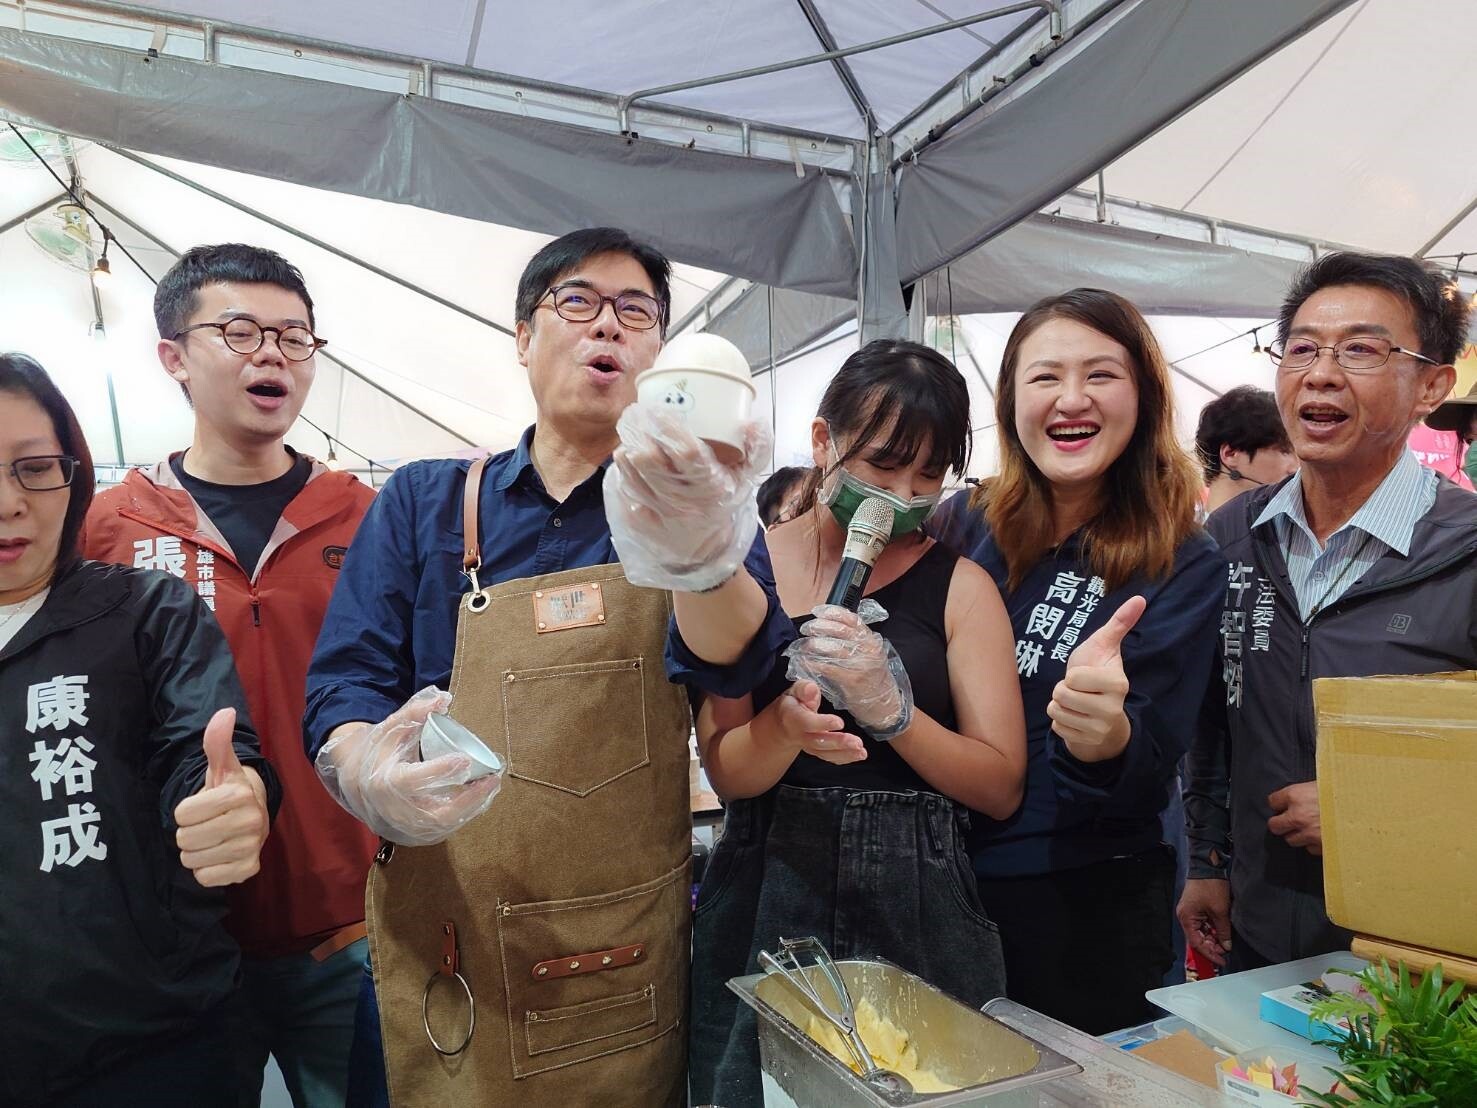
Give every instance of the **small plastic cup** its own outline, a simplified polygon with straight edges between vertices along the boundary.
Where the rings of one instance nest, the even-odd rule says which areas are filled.
[[[717,335],[703,333],[679,335],[663,348],[652,367],[637,378],[638,402],[674,413],[680,417],[694,434],[708,443],[720,461],[731,466],[743,460],[745,444],[743,425],[749,420],[757,393],[747,360],[734,344]]]
[[[421,729],[420,744],[422,760],[427,761],[449,754],[462,754],[471,762],[470,780],[504,772],[505,763],[503,759],[489,748],[473,732],[445,714],[431,714]]]

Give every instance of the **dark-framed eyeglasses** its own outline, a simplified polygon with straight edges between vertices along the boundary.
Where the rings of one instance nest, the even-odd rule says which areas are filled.
[[[543,306],[543,300],[552,300],[552,308],[561,317],[572,322],[588,322],[598,318],[606,303],[611,303],[622,326],[635,330],[649,330],[657,326],[661,319],[661,305],[654,297],[640,292],[626,292],[613,296],[605,296],[582,284],[573,283],[553,286],[545,295],[538,306]]]
[[[171,339],[178,341],[185,334],[199,329],[212,328],[219,330],[227,347],[236,353],[247,355],[256,353],[265,342],[265,333],[271,332],[282,355],[290,361],[306,361],[327,344],[327,340],[319,338],[306,328],[294,325],[280,328],[262,325],[249,318],[239,317],[220,323],[212,322],[195,324],[184,328],[174,334]]]
[[[0,463],[0,472],[7,470],[22,488],[32,491],[49,491],[64,488],[71,484],[77,468],[77,458],[65,455],[38,455],[18,458],[8,464]]]
[[[1274,342],[1267,347],[1267,353],[1280,372],[1293,372],[1311,367],[1323,351],[1330,351],[1338,365],[1346,371],[1355,374],[1376,372],[1383,368],[1394,354],[1402,354],[1431,365],[1442,364],[1424,355],[1393,344],[1387,340],[1376,336],[1354,336],[1330,346],[1320,346],[1315,340],[1308,338],[1291,338],[1286,343]]]

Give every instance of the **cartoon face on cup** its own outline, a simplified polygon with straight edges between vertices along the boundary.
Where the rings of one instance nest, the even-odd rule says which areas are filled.
[[[659,401],[665,408],[685,417],[690,415],[696,409],[696,400],[690,392],[686,391],[686,381],[670,385],[660,396]]]
[[[504,760],[484,744],[471,730],[444,714],[431,714],[421,729],[420,742],[422,761],[428,761],[450,754],[462,754],[471,762],[468,780],[502,773],[505,765]]]
[[[662,350],[652,367],[637,378],[638,402],[680,416],[693,433],[707,442],[721,462],[728,464],[741,462],[745,445],[743,426],[749,419],[756,393],[747,361],[737,347],[721,336],[710,334],[684,334],[672,340]]]

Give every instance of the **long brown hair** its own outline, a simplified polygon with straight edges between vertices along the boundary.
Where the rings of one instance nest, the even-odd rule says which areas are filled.
[[[1008,587],[1013,590],[1056,543],[1052,486],[1028,455],[1016,429],[1016,373],[1022,345],[1037,329],[1054,318],[1078,322],[1121,344],[1130,355],[1138,392],[1136,427],[1127,446],[1105,473],[1103,501],[1097,514],[1083,529],[1083,553],[1086,563],[1113,590],[1138,575],[1161,579],[1173,569],[1175,550],[1194,530],[1200,484],[1194,463],[1176,441],[1170,369],[1147,322],[1133,304],[1112,292],[1082,287],[1037,302],[1020,319],[1007,340],[996,389],[997,432],[1000,444],[1000,474],[973,492],[969,506],[983,511],[1008,568]]]

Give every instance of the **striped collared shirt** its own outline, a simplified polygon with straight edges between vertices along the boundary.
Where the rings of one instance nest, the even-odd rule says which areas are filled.
[[[1340,598],[1385,552],[1393,550],[1405,558],[1409,553],[1415,523],[1433,507],[1440,482],[1437,474],[1424,466],[1407,450],[1364,504],[1321,547],[1312,531],[1305,513],[1300,471],[1270,500],[1253,526],[1275,525],[1303,621]]]

